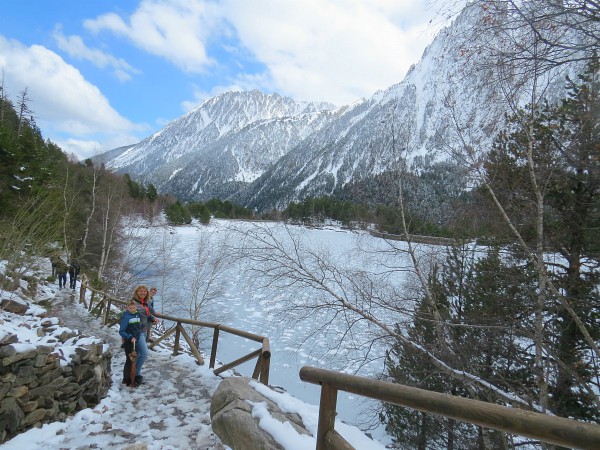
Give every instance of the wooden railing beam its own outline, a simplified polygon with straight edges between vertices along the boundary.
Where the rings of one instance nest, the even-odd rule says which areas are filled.
[[[242,357],[230,363],[224,365],[219,368],[214,370],[214,374],[217,375],[227,370],[237,366],[257,356],[261,353],[261,349],[259,349]]]
[[[355,450],[353,446],[349,443],[335,430],[330,430],[325,437],[325,445],[328,450]]]
[[[176,326],[168,330],[161,336],[154,341],[149,347],[150,349],[155,348],[153,347],[159,344],[159,343],[171,335],[176,332]]]
[[[301,380],[325,386],[411,408],[421,411],[459,420],[473,424],[535,439],[548,443],[570,448],[593,449],[600,449],[600,425],[547,415],[480,401],[425,390],[413,387],[306,366],[299,371]]]
[[[185,330],[183,326],[180,326],[180,331],[197,360],[199,364],[200,365],[204,365],[204,360],[199,351],[196,347],[186,331]]]
[[[253,379],[258,380],[260,375],[262,363],[263,356],[260,354],[259,353],[256,363],[252,376]]]

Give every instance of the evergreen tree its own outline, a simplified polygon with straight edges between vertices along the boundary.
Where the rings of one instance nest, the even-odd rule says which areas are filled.
[[[168,220],[171,224],[176,225],[190,224],[192,220],[191,215],[187,208],[178,201],[174,202],[166,208],[166,216]]]
[[[153,202],[157,199],[158,195],[157,191],[154,185],[153,184],[149,184],[146,191],[146,197],[152,202]]]
[[[545,319],[546,341],[554,343],[550,351],[553,357],[549,359],[549,408],[558,415],[595,420],[598,416],[598,398],[590,387],[598,370],[589,359],[590,341],[597,341],[600,336],[600,326],[597,320],[600,304],[597,297],[598,273],[594,268],[600,265],[599,240],[597,230],[600,218],[600,130],[597,125],[600,114],[600,84],[598,80],[598,64],[595,60],[577,82],[569,80],[567,85],[569,96],[559,105],[546,105],[536,116],[536,121],[523,122],[524,113],[514,118],[509,129],[501,135],[489,157],[486,168],[490,185],[509,217],[529,247],[535,247],[536,240],[543,239],[545,251],[561,256],[541,274],[548,277],[548,291],[537,291],[544,299],[544,311],[551,314]],[[534,207],[543,204],[543,215],[539,215]]]

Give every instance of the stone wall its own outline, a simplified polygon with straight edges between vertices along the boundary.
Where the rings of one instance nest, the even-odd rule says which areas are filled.
[[[13,334],[0,336],[0,443],[32,427],[38,427],[45,423],[65,420],[70,415],[79,410],[96,405],[107,394],[110,384],[111,352],[103,352],[103,343],[94,343],[77,347],[69,362],[61,364],[61,354],[52,346],[24,344],[17,343],[17,336]],[[48,327],[52,326],[52,322],[48,320]]]

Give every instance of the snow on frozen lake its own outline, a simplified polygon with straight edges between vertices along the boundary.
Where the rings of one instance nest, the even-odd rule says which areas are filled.
[[[215,293],[196,319],[223,324],[270,338],[271,353],[269,384],[280,386],[299,399],[311,404],[319,405],[320,387],[300,381],[299,368],[308,365],[366,376],[377,376],[383,373],[383,357],[390,344],[384,340],[372,341],[372,330],[365,321],[353,324],[350,334],[346,332],[351,316],[339,315],[334,318],[332,312],[322,309],[305,312],[306,317],[296,321],[291,311],[301,296],[312,294],[291,287],[287,289],[279,285],[267,287],[245,269],[258,263],[242,256],[221,269],[211,288]],[[205,268],[197,272],[194,268],[210,265],[210,261],[223,255],[218,243],[237,246],[242,244],[239,234],[231,233],[231,228],[248,229],[257,226],[247,222],[213,220],[209,226],[151,227],[133,241],[144,242],[144,251],[130,250],[131,264],[141,272],[133,275],[149,286],[156,286],[159,290],[155,303],[155,311],[190,318],[188,303],[194,280],[198,275],[205,280],[209,276]],[[373,263],[372,270],[376,270],[376,262],[358,258],[357,244],[368,251],[389,248],[385,241],[366,234],[334,229],[309,229],[298,227],[290,227],[305,248],[318,252],[328,252],[331,259],[342,265],[364,268]],[[374,410],[379,407],[379,402],[339,391],[338,398],[338,417],[346,422],[364,429],[369,421],[378,423]],[[217,358],[225,364],[259,348],[259,343],[221,332]],[[275,223],[260,223],[261,227],[268,226],[282,242],[287,235],[284,225]],[[379,423],[372,433],[374,437],[384,443],[391,441]],[[255,363],[255,358],[237,369],[242,375],[251,376]],[[209,354],[212,337],[212,330],[204,334],[202,349]],[[394,323],[397,318],[383,316],[381,319]],[[395,274],[400,284],[402,275]],[[397,254],[386,258],[400,258]]]

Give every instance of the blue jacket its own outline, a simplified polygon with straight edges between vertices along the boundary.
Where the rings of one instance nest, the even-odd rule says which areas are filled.
[[[121,319],[119,333],[125,340],[129,342],[134,337],[139,340],[142,330],[141,319],[139,313],[137,312],[133,314],[126,310],[125,310]]]

